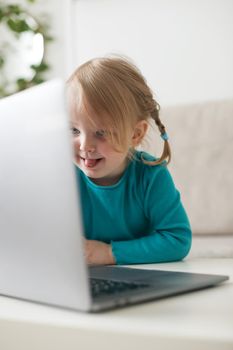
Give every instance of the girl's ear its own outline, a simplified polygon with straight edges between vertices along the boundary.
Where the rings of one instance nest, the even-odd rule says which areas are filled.
[[[133,148],[134,147],[138,146],[144,137],[148,129],[148,122],[144,120],[142,120],[137,123],[134,129],[134,130],[131,143],[132,143]]]

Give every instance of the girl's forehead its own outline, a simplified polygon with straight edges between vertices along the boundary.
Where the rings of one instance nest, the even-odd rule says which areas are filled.
[[[71,123],[77,124],[81,124],[97,129],[95,128],[101,129],[109,127],[112,124],[111,119],[112,119],[106,112],[102,111],[95,111],[89,106],[85,104],[84,106],[83,104],[78,106],[77,105],[70,109],[70,117]]]
[[[76,110],[75,113],[71,113],[71,117],[70,118],[71,124],[75,126],[84,127],[91,130],[101,129],[105,129],[106,128],[106,124],[103,119],[101,122],[101,117],[95,115],[91,115],[84,110]]]
[[[82,93],[77,95],[71,95],[72,97],[69,102],[69,109],[71,122],[76,123],[89,123],[90,125],[95,127],[98,126],[103,128],[104,124],[106,126],[110,124],[111,125],[113,121],[111,117],[106,111],[104,107],[103,108],[99,105],[94,105],[90,104],[86,97],[84,93]]]

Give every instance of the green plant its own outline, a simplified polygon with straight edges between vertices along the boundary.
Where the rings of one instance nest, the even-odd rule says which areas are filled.
[[[0,26],[4,25],[7,30],[11,32],[14,36],[16,40],[20,40],[20,37],[26,32],[34,33],[35,34],[40,33],[43,37],[44,42],[44,46],[53,39],[48,33],[49,29],[47,24],[43,23],[33,16],[30,15],[26,9],[22,6],[18,4],[4,4],[0,0]],[[3,97],[15,92],[22,90],[45,81],[45,74],[50,68],[49,64],[46,61],[44,54],[39,64],[33,64],[29,66],[32,72],[32,77],[30,78],[23,76],[17,77],[14,83],[14,91],[9,91],[7,77],[5,79],[1,79],[0,84],[0,97]],[[0,76],[4,77],[5,64],[7,60],[7,56],[5,47],[0,45]],[[27,0],[27,2],[34,3],[36,0]],[[33,21],[28,21],[28,17],[34,19]]]

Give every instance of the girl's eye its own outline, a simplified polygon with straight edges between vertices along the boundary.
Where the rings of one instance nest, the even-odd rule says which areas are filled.
[[[95,133],[97,137],[98,137],[102,138],[106,136],[106,131],[104,130],[97,130],[99,131],[95,131],[97,132]]]
[[[76,136],[80,135],[80,131],[79,130],[75,128],[71,128],[72,134]]]

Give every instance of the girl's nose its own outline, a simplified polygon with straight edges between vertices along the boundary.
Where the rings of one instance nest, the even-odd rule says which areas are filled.
[[[80,151],[89,152],[94,152],[96,148],[95,143],[93,139],[89,137],[82,137],[80,141]]]

